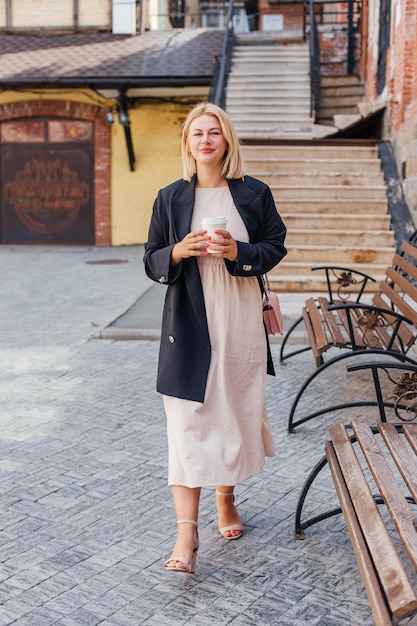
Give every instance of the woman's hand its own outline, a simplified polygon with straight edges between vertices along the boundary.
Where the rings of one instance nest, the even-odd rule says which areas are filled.
[[[203,256],[207,255],[207,239],[206,230],[200,230],[188,233],[184,238],[173,247],[171,254],[171,266],[174,267],[179,264],[181,260],[195,256]]]
[[[231,261],[236,261],[238,256],[238,251],[237,244],[235,240],[228,231],[222,230],[215,230],[216,235],[218,236],[215,240],[208,237],[208,242],[209,244],[208,249],[212,250],[211,254],[225,258]]]

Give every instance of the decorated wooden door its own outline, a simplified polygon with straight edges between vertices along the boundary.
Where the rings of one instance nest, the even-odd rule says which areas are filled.
[[[93,177],[94,165],[93,122],[77,120],[49,120],[33,119],[6,121],[0,125],[0,165],[1,207],[0,242],[5,243],[63,243],[89,244],[94,243],[94,218]]]

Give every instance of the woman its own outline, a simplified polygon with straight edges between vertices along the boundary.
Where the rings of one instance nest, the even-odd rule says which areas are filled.
[[[201,486],[216,485],[216,499],[220,534],[227,540],[239,539],[244,529],[234,503],[233,486],[248,475],[262,472],[266,456],[274,455],[274,446],[264,400],[266,373],[274,373],[269,347],[262,319],[262,298],[258,277],[276,265],[286,254],[284,243],[286,229],[277,212],[270,189],[261,181],[245,176],[239,141],[231,122],[224,111],[211,103],[201,103],[190,112],[184,124],[182,140],[183,178],[160,190],[155,201],[144,258],[147,275],[153,280],[168,285],[163,315],[157,382],[157,390],[163,394],[167,423],[169,458],[168,482],[171,486],[177,519],[178,536],[172,555],[164,567],[175,572],[194,572],[198,545],[197,521]],[[216,230],[217,237],[213,240],[201,226],[202,217],[227,217],[227,230]]]

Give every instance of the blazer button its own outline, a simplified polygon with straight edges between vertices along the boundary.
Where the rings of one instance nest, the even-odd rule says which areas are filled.
[[[166,278],[163,276],[162,275],[159,279],[159,281],[162,285],[163,284],[166,282]]]
[[[170,343],[174,343],[175,342],[175,338],[174,337],[170,335],[168,338],[170,342]]]
[[[248,264],[249,265],[243,265],[243,270],[246,271],[251,271],[252,269],[252,265]]]

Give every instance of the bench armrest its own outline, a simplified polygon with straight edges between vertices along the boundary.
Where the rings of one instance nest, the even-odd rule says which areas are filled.
[[[359,303],[369,281],[370,282],[377,282],[373,277],[357,270],[341,266],[333,266],[328,265],[324,266],[316,266],[310,269],[313,271],[324,271],[326,275],[326,280],[328,292],[328,299],[332,304],[336,296],[341,300],[346,301],[351,299],[351,294],[350,287],[356,285],[360,287],[354,302]]]
[[[333,304],[328,307],[328,311],[332,311],[343,310],[346,314],[347,326],[353,350],[357,347],[357,343],[355,339],[356,330],[354,325],[358,323],[353,319],[352,314],[355,311],[360,311],[361,315],[365,310],[375,314],[374,326],[378,325],[377,320],[382,317],[386,320],[394,318],[396,320],[388,323],[391,330],[391,334],[386,350],[393,350],[396,342],[399,338],[399,332],[402,324],[408,325],[414,327],[413,321],[394,310],[386,308],[378,307],[374,305],[363,304],[359,303],[346,302],[344,303]],[[364,332],[366,332],[366,324],[364,324]],[[372,329],[372,324],[370,324],[368,329]]]
[[[366,310],[373,311],[383,316],[391,317],[395,317],[399,323],[405,323],[414,326],[413,320],[404,316],[400,313],[389,308],[378,307],[372,304],[345,302],[346,303],[331,304],[328,308],[329,311],[337,310],[341,309],[350,310]]]

